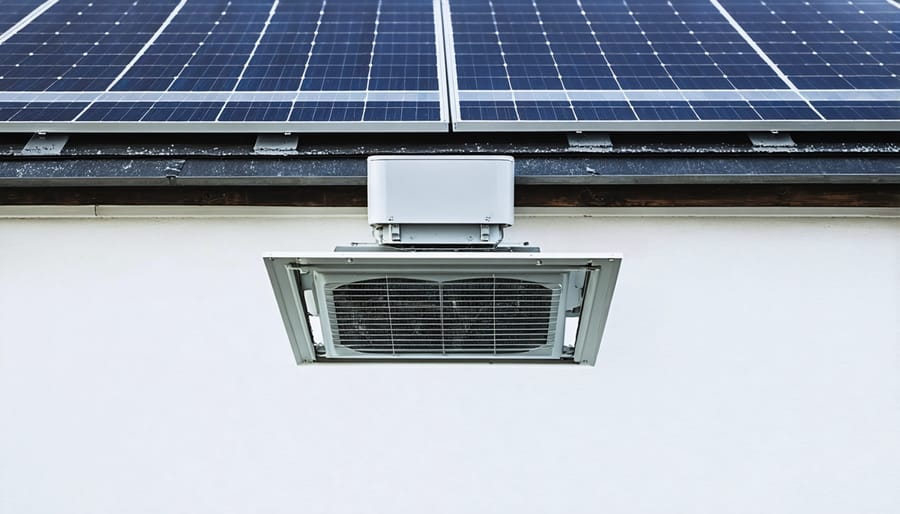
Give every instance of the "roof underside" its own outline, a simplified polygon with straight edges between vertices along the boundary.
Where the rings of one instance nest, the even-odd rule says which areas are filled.
[[[365,183],[367,156],[381,154],[498,154],[515,156],[517,184],[811,183],[900,183],[900,135],[893,133],[794,133],[794,146],[774,147],[754,145],[744,133],[703,134],[689,133],[655,134],[613,134],[607,146],[577,144],[559,134],[485,134],[303,135],[295,150],[255,152],[256,135],[139,135],[127,134],[73,135],[59,155],[34,156],[22,153],[29,137],[22,135],[0,136],[0,187],[104,185],[127,186],[152,185],[360,185]]]

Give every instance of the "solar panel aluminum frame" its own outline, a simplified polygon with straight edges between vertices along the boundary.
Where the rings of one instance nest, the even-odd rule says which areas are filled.
[[[295,253],[272,253],[263,257],[297,364],[320,362],[492,362],[595,364],[605,326],[621,261],[620,254],[561,254],[482,252],[353,252],[315,253],[302,257]],[[334,345],[331,337],[327,303],[328,287],[365,278],[372,279],[386,276],[400,278],[438,277],[455,280],[474,276],[521,279],[527,281],[558,280],[560,291],[554,319],[556,338],[551,352],[490,354],[462,353],[449,354],[427,353],[380,354],[358,353]],[[574,355],[563,352],[566,311],[573,308],[580,313],[576,331]],[[324,352],[317,352],[310,316],[320,315]]]
[[[0,133],[43,133],[47,134],[100,133],[123,132],[153,134],[180,133],[188,134],[203,133],[242,133],[265,134],[318,133],[440,133],[448,131],[448,121],[419,121],[413,122],[393,121],[361,122],[0,122]]]
[[[435,133],[448,132],[450,120],[448,98],[441,0],[432,0],[438,89],[430,92],[436,93],[439,105],[440,119],[427,121],[227,121],[158,121],[151,122],[129,121],[16,121],[0,122],[0,133],[99,133],[120,132],[143,133],[335,133],[389,133],[426,132]],[[190,102],[222,102],[219,98],[226,92],[212,91],[208,94],[192,92]],[[92,92],[51,92],[47,98],[58,98]],[[159,92],[137,92],[128,93],[152,95]],[[276,94],[285,92],[262,91],[261,94]],[[109,97],[116,98],[116,92],[111,92]],[[337,95],[347,92],[337,91]],[[96,99],[87,103],[100,101]],[[361,94],[365,91],[354,91]]]
[[[454,132],[568,132],[572,133],[593,132],[779,132],[783,131],[834,132],[858,131],[863,132],[889,132],[900,131],[900,120],[707,120],[614,120],[604,121],[582,120],[556,121],[540,121],[528,120],[524,121],[506,120],[480,121],[473,120],[463,121],[456,117],[451,124]]]
[[[455,132],[663,132],[703,132],[726,131],[740,132],[791,131],[820,131],[827,132],[850,131],[900,131],[900,119],[886,120],[656,120],[463,120],[461,114],[461,102],[457,71],[454,38],[450,0],[445,0],[442,6],[443,34],[447,67],[447,86],[450,98],[450,109],[451,129]],[[812,100],[799,92],[786,89],[782,92],[797,93],[800,97],[795,101],[807,101]],[[711,92],[732,92],[732,90],[707,90]],[[616,93],[620,90],[610,90],[603,93]],[[547,93],[559,93],[564,90],[554,90]],[[541,94],[537,89],[528,94]],[[670,91],[678,94],[679,89]],[[497,90],[498,94],[507,90]]]

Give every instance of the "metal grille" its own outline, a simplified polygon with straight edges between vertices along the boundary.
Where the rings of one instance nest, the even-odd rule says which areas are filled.
[[[498,355],[528,352],[550,353],[556,338],[556,325],[561,285],[539,283],[511,278],[484,277],[439,281],[388,276],[381,278],[357,281],[333,288],[327,296],[327,300],[333,341],[337,349],[344,347],[361,353],[382,355],[419,354],[457,355],[461,354]]]

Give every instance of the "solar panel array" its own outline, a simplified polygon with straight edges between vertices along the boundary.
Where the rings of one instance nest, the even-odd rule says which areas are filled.
[[[385,131],[510,130],[805,130],[898,130],[900,116],[900,5],[896,0],[115,0],[4,0],[0,5],[0,130],[111,131]]]
[[[568,128],[626,128],[652,121],[655,127],[843,127],[833,120],[869,120],[868,128],[878,128],[879,121],[900,119],[900,28],[900,9],[885,0],[827,0],[807,2],[783,0],[450,0],[445,9],[452,20],[453,60],[454,127],[458,130]]]
[[[437,3],[427,0],[50,0],[51,6],[0,44],[0,122],[55,122],[89,130],[107,130],[110,124],[133,126],[138,130],[168,129],[275,131],[304,130],[447,130],[444,64]],[[21,11],[36,3],[22,3]]]

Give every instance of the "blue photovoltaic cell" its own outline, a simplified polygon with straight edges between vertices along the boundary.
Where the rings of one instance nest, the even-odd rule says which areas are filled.
[[[575,115],[570,103],[563,101],[520,101],[516,103],[516,108],[520,120],[575,120]]]
[[[819,119],[817,115],[804,101],[782,101],[778,102],[760,101],[755,101],[752,106],[760,115],[764,120],[812,120]]]
[[[699,119],[736,120],[755,119],[762,119],[754,106],[747,102],[735,101],[712,101],[708,102],[693,102],[692,106]]]
[[[168,28],[113,89],[121,91],[301,91],[438,90],[434,17],[430,1],[396,0],[373,2],[367,0],[319,2],[280,2],[272,11],[272,1],[251,1],[191,0],[174,19]]]
[[[360,0],[281,2],[274,6],[272,1],[244,1],[192,0],[181,11],[157,40],[113,89],[117,91],[349,91],[359,91],[363,97],[366,91],[439,91],[433,8],[431,1],[395,0],[376,2]],[[394,102],[395,112],[383,113],[384,107],[379,102],[370,102],[364,111],[353,102],[330,102],[324,107],[311,109],[304,103],[296,114],[295,102],[271,101],[229,101],[214,119],[228,121],[429,121],[441,119],[439,103],[436,97],[426,110],[420,102]]]
[[[310,51],[313,47],[314,38],[318,36],[317,31],[325,32],[328,27],[322,28],[321,21],[325,18],[321,2],[312,1],[308,2],[285,2],[279,5],[267,28],[266,32],[248,65],[237,89],[243,91],[269,90],[276,91],[298,91],[311,58]]]
[[[900,9],[884,0],[800,1],[796,0],[720,0],[736,20],[799,89],[900,89]]]
[[[363,119],[366,121],[395,121],[408,120],[423,121],[439,118],[439,104],[435,102],[377,102],[367,102]]]
[[[42,4],[44,0],[3,0],[0,4],[0,35],[1,35]]]
[[[114,91],[230,91],[236,83],[245,63],[253,50],[254,44],[268,17],[269,2],[241,1],[224,2],[217,0],[193,0],[188,2],[154,43],[114,87]]]
[[[324,102],[307,102],[297,103],[292,110],[290,121],[361,121],[365,105],[363,102]]]
[[[814,2],[743,0],[721,0],[725,7],[709,0],[449,0],[453,43],[460,121],[763,121],[849,119],[900,119],[892,103],[880,101],[858,102],[842,91],[833,92],[834,101],[827,104],[828,115],[815,109],[820,102],[808,102],[802,89],[900,88],[894,79],[898,57],[897,35],[888,28],[900,27],[900,10],[883,0],[822,0]],[[845,70],[848,79],[839,84],[813,81],[795,85],[779,73],[795,70],[772,67],[766,53],[773,52],[775,62],[789,54],[794,62],[807,58],[795,49],[778,47],[791,37],[809,40],[806,55],[815,47],[827,52],[832,41],[842,37],[853,47],[835,46],[836,52],[846,52],[842,58],[836,55],[828,68]],[[825,76],[810,72],[815,67],[801,62],[807,75]],[[872,105],[881,105],[888,113],[875,114]],[[754,39],[769,42],[756,49]],[[738,12],[733,17],[727,12],[733,8]]]
[[[782,88],[787,87],[707,0],[674,0],[669,4],[655,0],[604,1],[592,0],[572,1],[538,0],[534,3],[518,0],[451,0],[457,75],[460,89],[665,89]]]
[[[235,102],[227,104],[218,121],[283,121],[290,115],[289,121],[309,121],[314,122],[331,121],[348,122],[371,121],[426,121],[439,119],[439,104],[435,102],[341,102],[318,101],[314,102]]]
[[[224,105],[220,102],[140,102],[138,103],[94,103],[79,119],[83,121],[101,121],[188,122],[214,121]]]
[[[371,121],[430,121],[440,118],[440,107],[438,102],[230,102],[206,102],[114,103],[102,102],[93,104],[81,117],[80,121],[128,121],[132,122],[147,121],[219,121],[223,122],[246,121],[260,122],[273,121],[335,121],[348,122]]]
[[[315,47],[306,70],[306,78],[301,91],[337,90],[438,90],[435,30],[432,3],[427,1],[387,1],[355,0],[326,5]]]
[[[35,121],[66,121],[70,120],[82,110],[88,104],[84,103],[62,102],[32,102],[30,103],[0,103],[0,121],[20,122]]]
[[[441,121],[442,91],[433,0],[187,0],[60,0],[0,45],[0,92],[13,93],[7,101],[0,98],[0,111],[9,120],[30,119],[40,121],[40,112],[46,113],[46,121],[109,122],[289,122]],[[10,0],[0,5],[0,21],[12,26],[35,9],[41,1]],[[47,96],[51,103],[73,97],[78,99],[55,111],[20,101],[18,93],[70,92],[74,94]]]
[[[231,102],[225,106],[219,118],[220,121],[283,121],[288,119],[292,106],[291,102]]]
[[[214,121],[221,108],[221,103],[211,102],[176,102],[178,103],[157,102],[140,121],[156,122],[161,122]]]
[[[515,106],[513,102],[496,101],[475,101],[465,102],[460,102],[460,117],[464,120],[485,120],[514,121],[518,119]]]
[[[90,109],[81,115],[80,120],[85,121],[124,122],[131,122],[140,121],[147,112],[152,108],[154,104],[150,102],[123,102],[119,103],[109,102],[99,102],[93,104]]]
[[[627,102],[595,101],[586,102],[582,101],[572,101],[575,113],[577,119],[606,120],[637,120],[636,114],[632,109]]]
[[[632,102],[632,106],[639,119],[646,120],[698,120],[699,118],[689,103],[685,102],[660,102],[643,101],[639,102]]]
[[[814,102],[814,107],[829,119],[833,119],[837,120],[844,119],[848,120],[865,119],[897,119],[900,115],[900,100],[895,101],[867,102],[864,101],[850,102]]]
[[[75,91],[104,90],[165,19],[178,0],[66,0],[57,3],[18,32],[0,46],[0,91]]]

